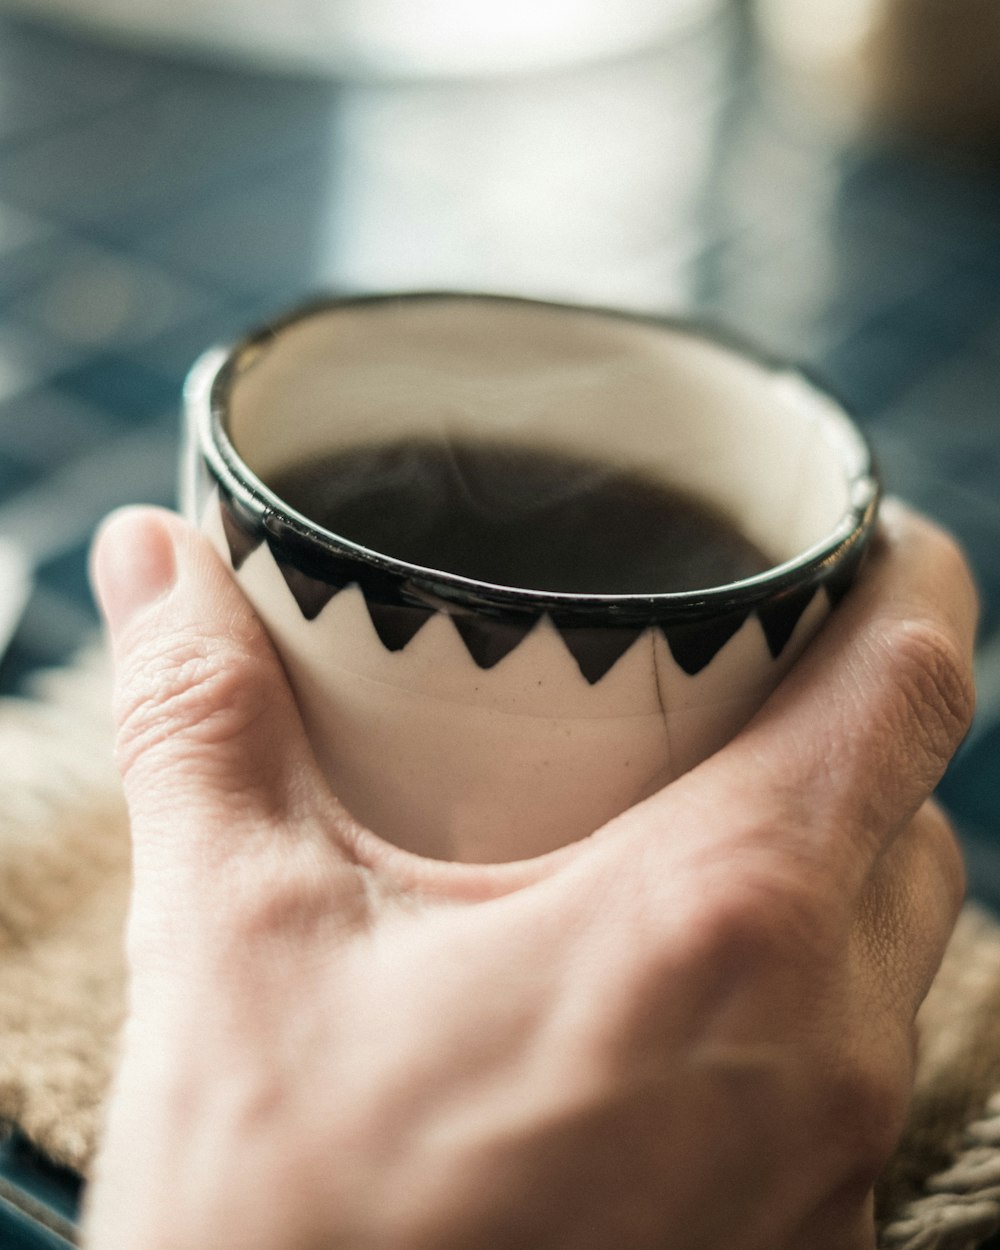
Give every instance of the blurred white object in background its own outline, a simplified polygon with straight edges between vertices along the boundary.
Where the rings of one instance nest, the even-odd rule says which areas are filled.
[[[780,62],[832,110],[844,118],[895,127],[931,138],[970,144],[1000,141],[1000,2],[993,0],[756,0],[756,15],[764,43]]]
[[[340,92],[332,144],[337,156],[337,220],[328,240],[317,242],[316,269],[339,287],[373,290],[448,288],[498,291],[655,310],[687,303],[693,261],[699,250],[713,145],[723,107],[728,41],[712,27],[659,52],[619,65],[591,66],[576,72],[472,83],[441,79],[398,85],[356,83]]]
[[[166,43],[175,47],[202,48],[262,64],[368,78],[479,76],[529,71],[606,59],[634,52],[677,35],[724,7],[728,0],[487,0],[17,0],[1,0],[10,9],[54,16],[137,42]]]

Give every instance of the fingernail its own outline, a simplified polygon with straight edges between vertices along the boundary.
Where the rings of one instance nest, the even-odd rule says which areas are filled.
[[[130,618],[165,595],[175,583],[176,563],[174,541],[167,520],[167,514],[144,508],[127,508],[112,514],[103,524],[94,542],[92,561],[92,581],[105,618],[113,634],[117,633]]]

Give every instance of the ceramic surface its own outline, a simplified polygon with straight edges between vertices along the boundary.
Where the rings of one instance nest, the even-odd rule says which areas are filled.
[[[205,528],[274,639],[296,692],[319,758],[347,807],[381,836],[424,855],[473,861],[506,860],[538,854],[585,835],[715,751],[749,719],[798,656],[851,583],[874,520],[878,491],[866,445],[837,404],[801,376],[685,325],[507,298],[427,295],[323,303],[294,315],[234,349],[205,356],[189,379],[185,509]],[[492,585],[402,563],[322,530],[278,500],[264,483],[283,466],[332,447],[429,431],[466,438],[477,434],[586,450],[693,487],[731,511],[774,559],[772,570],[748,581],[679,594],[583,596]]]

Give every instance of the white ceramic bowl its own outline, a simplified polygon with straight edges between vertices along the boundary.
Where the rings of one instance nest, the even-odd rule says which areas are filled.
[[[838,403],[800,373],[691,325],[504,297],[431,294],[318,302],[197,363],[188,384],[183,507],[209,534],[271,635],[288,672],[319,758],[346,807],[382,837],[426,856],[485,862],[535,855],[581,837],[719,749],[761,705],[849,586],[875,521],[878,487],[867,444]],[[495,585],[409,564],[325,530],[278,498],[266,483],[289,465],[341,447],[428,435],[561,447],[660,475],[726,509],[773,559],[773,568],[746,581],[677,593],[580,595]]]

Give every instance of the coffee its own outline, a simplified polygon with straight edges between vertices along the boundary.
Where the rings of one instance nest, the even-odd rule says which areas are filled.
[[[577,454],[499,442],[412,439],[385,444],[357,446],[290,467],[267,481],[276,494],[297,511],[327,529],[366,548],[417,565],[503,586],[583,594],[646,594],[698,590],[758,575],[774,563],[721,510],[687,493],[634,470],[618,468]]]

